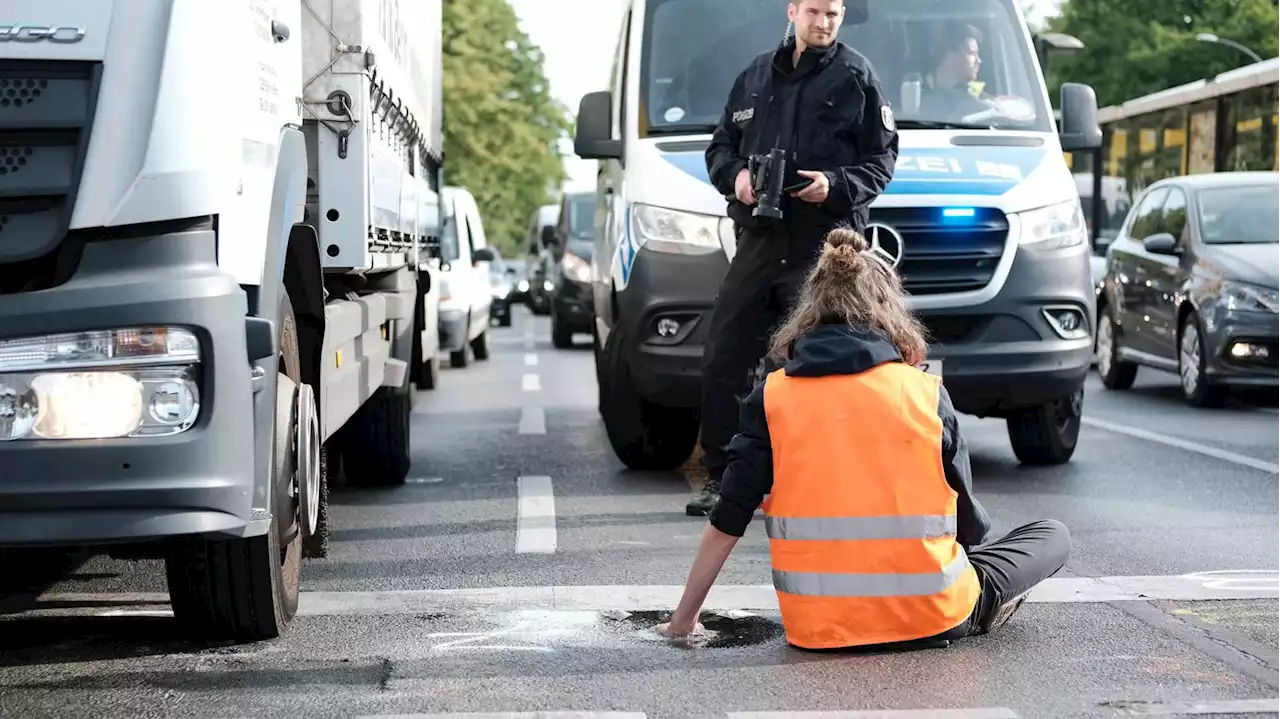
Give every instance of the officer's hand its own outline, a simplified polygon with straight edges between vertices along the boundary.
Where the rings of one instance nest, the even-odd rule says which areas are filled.
[[[737,199],[746,205],[751,206],[756,204],[756,197],[748,169],[744,168],[739,172],[735,181],[735,192]]]
[[[801,190],[792,193],[793,196],[803,201],[819,205],[827,199],[830,187],[829,181],[824,172],[798,170],[796,174],[814,180],[809,185]]]

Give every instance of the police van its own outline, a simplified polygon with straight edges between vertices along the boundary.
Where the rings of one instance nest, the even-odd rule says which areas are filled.
[[[1096,98],[1088,86],[1064,83],[1057,123],[1040,67],[1044,39],[1033,38],[1014,0],[846,0],[847,14],[838,39],[869,58],[892,104],[901,147],[893,181],[871,207],[868,235],[895,259],[911,301],[930,334],[930,355],[923,369],[941,376],[960,413],[1005,419],[1014,454],[1025,464],[1061,464],[1070,460],[1079,434],[1084,386],[1091,362],[1095,301],[1090,276],[1090,247],[1077,188],[1063,154],[1100,146]],[[787,28],[786,3],[775,0],[627,0],[608,90],[583,96],[577,120],[576,155],[599,161],[594,261],[595,350],[601,414],[616,455],[631,468],[671,469],[687,460],[698,438],[701,358],[718,289],[735,251],[735,234],[725,198],[709,183],[704,153],[736,77],[757,54],[778,47]],[[937,86],[966,61],[978,72],[958,93]]]

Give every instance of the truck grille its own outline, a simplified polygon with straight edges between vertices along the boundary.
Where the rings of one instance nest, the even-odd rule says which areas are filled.
[[[923,208],[873,208],[870,213],[870,222],[891,227],[902,237],[903,257],[898,269],[903,279],[904,288],[912,295],[926,295],[981,290],[990,282],[1003,253],[1009,226],[1003,212],[990,208],[975,208],[973,217],[944,217],[942,207]]]
[[[101,68],[99,63],[56,61],[0,60],[0,293],[42,289],[65,281],[78,248],[67,246],[68,228],[92,125]]]

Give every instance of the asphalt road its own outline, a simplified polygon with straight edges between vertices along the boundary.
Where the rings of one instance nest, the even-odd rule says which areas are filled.
[[[1142,715],[1277,716],[1278,429],[1274,395],[1214,411],[1189,409],[1176,397],[1176,377],[1145,371],[1129,393],[1108,392],[1091,379],[1080,449],[1069,466],[1041,469],[1018,467],[1001,422],[963,417],[979,493],[1000,531],[1043,516],[1060,519],[1074,532],[1074,559],[998,633],[933,650],[887,655],[805,653],[786,646],[771,600],[767,544],[758,521],[728,563],[704,621],[714,633],[694,646],[672,647],[649,632],[677,597],[705,521],[682,514],[691,479],[682,475],[624,471],[609,448],[596,408],[591,349],[553,350],[547,320],[518,312],[515,327],[491,330],[492,358],[463,370],[444,370],[440,389],[419,396],[414,415],[414,467],[409,485],[386,491],[333,491],[331,555],[305,565],[303,608],[286,638],[256,645],[199,647],[174,639],[164,603],[163,577],[155,563],[76,559],[38,601],[0,604],[0,717],[335,717],[387,715],[641,717],[1076,717]]]

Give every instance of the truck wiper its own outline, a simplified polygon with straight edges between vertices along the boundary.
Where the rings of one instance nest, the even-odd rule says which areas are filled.
[[[904,119],[898,119],[896,123],[897,127],[907,129],[960,129],[983,130],[995,129],[992,124],[972,123],[932,120]]]

